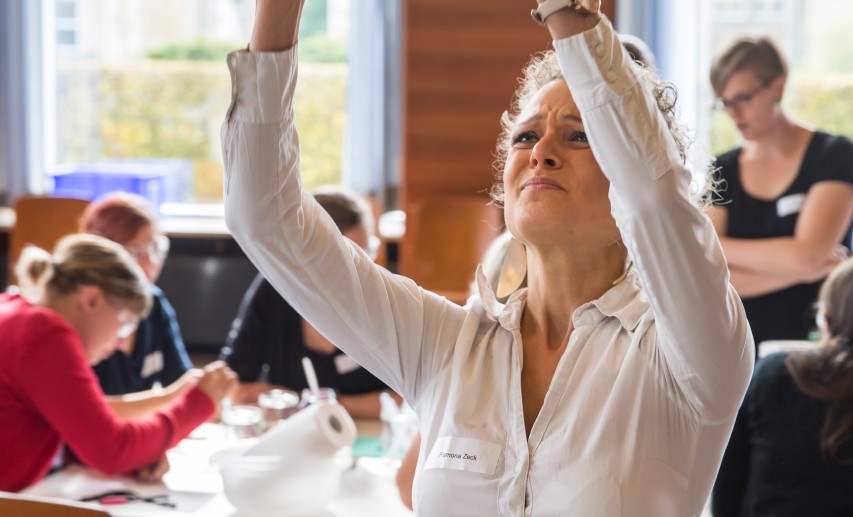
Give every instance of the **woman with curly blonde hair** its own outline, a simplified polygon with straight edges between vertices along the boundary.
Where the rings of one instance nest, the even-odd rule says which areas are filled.
[[[484,277],[479,279],[479,293],[463,308],[375,265],[364,252],[347,242],[299,183],[299,141],[293,119],[293,94],[297,68],[295,47],[301,1],[259,0],[249,49],[228,56],[235,89],[223,129],[227,223],[243,248],[267,278],[311,324],[407,400],[419,416],[421,442],[412,498],[417,515],[566,515],[682,517],[701,513],[752,369],[753,347],[739,298],[729,284],[727,267],[712,225],[690,194],[692,175],[684,161],[684,148],[671,130],[669,103],[646,81],[593,0],[549,0],[532,6],[554,40],[555,51],[532,63],[513,110],[504,120],[499,188],[508,230],[526,247],[528,285],[500,305]]]

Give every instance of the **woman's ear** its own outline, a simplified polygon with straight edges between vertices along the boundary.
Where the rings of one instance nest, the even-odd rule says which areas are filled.
[[[777,101],[778,103],[782,100],[784,96],[784,92],[787,80],[787,75],[780,75],[770,83],[770,88],[772,93]]]
[[[96,286],[88,285],[80,288],[78,298],[81,310],[85,313],[91,312],[98,308],[98,304],[103,298],[102,291]]]

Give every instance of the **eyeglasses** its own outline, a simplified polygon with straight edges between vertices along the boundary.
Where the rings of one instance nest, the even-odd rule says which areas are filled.
[[[170,242],[168,237],[161,235],[154,239],[151,243],[145,244],[130,244],[123,246],[136,261],[147,259],[153,262],[163,262],[170,248]]]
[[[770,83],[765,83],[750,92],[737,95],[730,99],[725,99],[721,97],[717,98],[714,103],[714,109],[721,111],[739,111],[748,104],[759,94],[770,86]]]
[[[139,323],[139,318],[129,310],[120,306],[120,305],[107,297],[105,299],[110,306],[117,311],[117,318],[120,325],[116,336],[122,339],[127,338],[135,332]]]

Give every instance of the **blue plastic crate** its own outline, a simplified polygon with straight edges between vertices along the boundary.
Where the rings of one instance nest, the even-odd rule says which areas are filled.
[[[137,162],[122,160],[123,161],[67,164],[56,167],[49,172],[54,184],[52,193],[58,196],[81,197],[90,200],[94,200],[108,193],[121,191],[137,194],[144,198],[157,210],[165,199],[165,180],[171,169],[168,162],[143,161]]]

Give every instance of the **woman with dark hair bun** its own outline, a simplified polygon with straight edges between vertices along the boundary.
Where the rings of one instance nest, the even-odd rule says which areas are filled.
[[[768,355],[758,362],[736,426],[744,431],[734,434],[726,456],[728,478],[715,488],[712,508],[714,517],[768,516],[795,517],[810,515],[825,517],[848,517],[853,513],[853,368],[853,260],[848,259],[832,272],[821,288],[817,304],[821,337],[817,344],[793,351]]]

